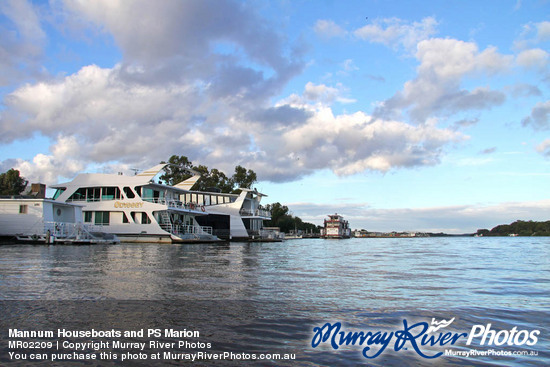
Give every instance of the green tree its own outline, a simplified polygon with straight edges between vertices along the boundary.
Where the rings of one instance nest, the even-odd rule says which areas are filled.
[[[170,185],[174,185],[192,176],[188,169],[192,169],[200,173],[201,177],[194,188],[196,191],[211,191],[214,187],[224,193],[238,193],[240,188],[251,188],[252,184],[256,182],[257,176],[254,171],[240,166],[235,166],[235,174],[230,178],[223,172],[215,168],[210,169],[203,165],[193,166],[192,162],[185,156],[172,155],[167,162],[163,161],[160,163],[169,163],[160,179]]]
[[[21,177],[19,170],[11,169],[6,172],[1,174],[0,175],[0,195],[18,195],[22,193],[25,189],[28,183],[28,181]]]
[[[187,156],[182,156],[172,155],[168,161],[168,162],[163,161],[159,163],[169,163],[169,165],[165,167],[165,173],[159,178],[164,181],[169,185],[174,185],[191,177],[193,175],[186,169],[192,169],[192,162],[188,160]]]
[[[214,188],[218,188],[221,192],[228,193],[233,190],[233,185],[230,179],[221,171],[215,168],[210,170],[205,165],[201,165],[193,168],[197,171],[201,173],[201,178],[198,182],[196,190],[201,191],[210,191]]]
[[[291,231],[298,230],[306,231],[311,232],[319,232],[319,227],[311,223],[305,222],[300,218],[293,216],[290,212],[288,207],[277,202],[272,204],[268,204],[265,208],[271,212],[271,220],[266,222],[266,227],[279,227],[281,231],[287,233]]]
[[[252,185],[256,182],[257,178],[256,173],[253,171],[245,168],[239,165],[235,167],[235,172],[231,179],[235,188],[234,190],[238,190],[240,188],[245,188],[250,189]]]

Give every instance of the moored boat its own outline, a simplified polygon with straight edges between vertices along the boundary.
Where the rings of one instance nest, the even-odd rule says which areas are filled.
[[[120,174],[107,174],[95,173],[79,174],[72,181],[51,186],[57,190],[54,196],[54,201],[68,203],[76,203],[83,206],[84,222],[105,228],[108,232],[116,234],[122,242],[155,242],[159,243],[186,242],[216,242],[220,240],[212,233],[212,227],[200,226],[195,218],[207,215],[205,208],[194,201],[181,201],[181,195],[187,192],[200,177],[198,174],[174,186],[166,185],[156,181],[156,176],[161,173],[166,164],[160,164],[133,176],[128,176]]]
[[[189,170],[194,176],[175,185],[164,184],[157,178],[168,164],[160,164],[133,176],[93,173],[79,175],[69,182],[51,186],[57,190],[54,196],[56,202],[83,204],[84,222],[107,228],[109,232],[116,234],[122,242],[190,242],[216,242],[222,240],[251,240],[272,239],[263,228],[263,220],[270,220],[270,213],[260,205],[261,198],[265,195],[254,189],[242,188],[239,194],[190,190],[201,177],[196,171]]]
[[[57,243],[89,244],[100,243],[115,243],[119,242],[117,237],[92,226],[83,224],[83,206],[72,203],[64,203],[45,198],[45,185],[33,184],[33,193],[29,195],[12,196],[0,198],[0,235],[4,240],[35,244],[42,243],[52,244]]]
[[[351,230],[348,221],[344,220],[343,216],[336,214],[333,215],[329,215],[327,220],[326,218],[324,222],[324,227],[322,230],[322,238],[332,238],[336,239],[351,238]]]

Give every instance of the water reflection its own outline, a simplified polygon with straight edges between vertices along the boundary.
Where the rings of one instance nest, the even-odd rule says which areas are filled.
[[[342,241],[297,240],[280,243],[230,243],[210,245],[175,245],[135,244],[80,246],[36,246],[8,245],[0,247],[0,274],[2,281],[1,299],[121,299],[134,300],[189,299],[218,299],[249,300],[289,299],[298,302],[340,304],[351,308],[368,304],[372,307],[423,307],[451,307],[467,303],[473,306],[532,307],[536,308],[546,306],[550,275],[547,239],[479,239],[465,238],[461,239],[358,239]]]

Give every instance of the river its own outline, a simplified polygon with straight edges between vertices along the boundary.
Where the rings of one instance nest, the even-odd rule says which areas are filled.
[[[454,238],[373,238],[340,240],[300,239],[274,243],[238,243],[182,245],[132,244],[76,246],[40,246],[8,244],[0,245],[0,297],[2,337],[0,348],[0,364],[29,365],[26,360],[14,360],[9,354],[7,329],[38,330],[140,330],[191,329],[200,331],[202,337],[193,341],[211,346],[195,344],[191,351],[233,352],[232,360],[201,361],[202,365],[294,365],[298,366],[409,365],[549,366],[550,359],[550,237],[477,238],[458,237]],[[413,334],[418,332],[424,324],[454,319],[453,323],[435,333],[470,334],[489,328],[498,336],[489,344],[490,333],[483,344],[481,335],[468,344],[465,335],[452,344],[420,345],[415,349],[411,340],[399,347],[397,333],[418,322]],[[370,339],[370,349],[364,350],[368,343],[352,345],[331,345],[329,337],[315,346],[314,327],[318,332],[327,323],[341,323],[343,332],[394,332],[392,339],[376,358],[371,358],[383,344],[381,339]],[[290,354],[293,360],[241,360],[248,355],[261,354]],[[175,358],[156,362],[160,365],[181,365],[183,360]],[[121,361],[103,360],[89,365],[125,365]],[[133,360],[133,365],[152,365],[153,360]],[[149,342],[152,337],[138,335],[131,340]],[[34,361],[33,365],[49,365],[47,361]],[[162,336],[159,340],[170,343],[173,338]],[[435,358],[423,358],[443,352]]]

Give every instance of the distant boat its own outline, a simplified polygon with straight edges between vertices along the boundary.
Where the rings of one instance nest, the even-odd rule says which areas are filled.
[[[344,220],[343,216],[336,214],[332,215],[329,215],[327,220],[326,218],[324,222],[324,227],[322,230],[322,238],[330,239],[331,238],[336,239],[351,238],[351,230],[348,221]]]
[[[296,234],[285,234],[285,239],[302,239],[303,237],[302,235]]]

